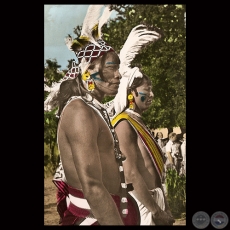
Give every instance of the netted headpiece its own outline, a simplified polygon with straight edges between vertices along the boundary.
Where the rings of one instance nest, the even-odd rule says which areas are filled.
[[[55,95],[56,96],[60,87],[61,82],[70,79],[74,79],[80,74],[84,76],[82,80],[85,87],[88,83],[93,81],[90,76],[87,70],[91,63],[96,59],[108,52],[114,51],[114,49],[104,41],[103,42],[101,28],[108,20],[110,16],[112,11],[110,10],[109,6],[105,6],[105,7],[103,12],[101,16],[101,10],[105,5],[90,5],[88,9],[85,17],[83,23],[80,37],[74,39],[69,35],[65,38],[65,42],[67,46],[71,51],[75,52],[76,56],[78,59],[78,65],[73,61],[72,66],[62,79],[57,83],[56,83],[54,87],[46,87],[46,90],[51,92],[45,101],[45,110],[49,111],[53,109],[53,105],[51,102]]]
[[[142,48],[147,45],[151,42],[154,42],[160,38],[161,36],[158,32],[151,30],[148,29],[147,26],[143,25],[138,25],[132,29],[129,35],[120,52],[120,63],[119,71],[122,77],[119,85],[118,92],[115,97],[113,101],[114,110],[115,110],[114,114],[111,119],[117,115],[125,109],[127,105],[127,91],[128,89],[132,84],[135,78],[142,78],[143,76],[138,67],[131,68],[131,63],[132,61]],[[111,110],[111,104],[109,109]]]

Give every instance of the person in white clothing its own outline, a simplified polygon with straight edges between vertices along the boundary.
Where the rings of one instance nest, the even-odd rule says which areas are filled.
[[[169,133],[169,140],[166,145],[166,154],[168,158],[166,162],[166,166],[167,170],[172,169],[176,169],[178,173],[178,175],[180,171],[182,158],[180,149],[180,145],[177,144],[177,134],[173,132]]]
[[[163,133],[161,132],[157,132],[156,135],[155,140],[156,140],[158,144],[161,148],[164,154],[166,153],[165,150],[165,146],[168,141],[168,138],[163,138]]]
[[[180,148],[181,148],[181,153],[183,158],[181,172],[182,174],[186,175],[186,133],[184,133],[183,136],[183,141]]]

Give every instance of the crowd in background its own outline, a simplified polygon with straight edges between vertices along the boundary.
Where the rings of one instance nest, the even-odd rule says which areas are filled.
[[[164,181],[166,174],[169,169],[174,169],[177,171],[178,175],[186,175],[186,132],[178,134],[174,132],[170,132],[166,138],[163,138],[163,133],[161,132],[157,132],[154,138],[162,150],[165,160],[165,169],[163,181]],[[152,130],[152,134],[154,135],[154,133]]]

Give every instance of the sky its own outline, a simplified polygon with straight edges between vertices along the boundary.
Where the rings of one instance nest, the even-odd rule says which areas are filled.
[[[68,64],[68,60],[73,59],[77,60],[75,53],[70,51],[65,44],[64,39],[69,34],[74,38],[77,36],[73,32],[74,28],[78,25],[82,25],[85,16],[89,5],[50,5],[46,4],[48,5],[44,5],[44,65],[47,59],[52,59],[50,60],[56,59],[58,64],[61,65],[60,70],[66,69]],[[117,12],[113,11],[111,17],[112,18],[116,17],[116,13]]]

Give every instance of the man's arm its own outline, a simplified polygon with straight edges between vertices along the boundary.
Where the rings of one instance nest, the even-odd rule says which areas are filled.
[[[100,128],[98,124],[96,116],[90,107],[80,100],[75,100],[66,108],[65,112],[67,116],[65,120],[66,122],[64,127],[66,130],[66,135],[72,150],[73,157],[75,165],[82,188],[84,195],[88,202],[95,217],[98,221],[100,225],[124,225],[118,210],[114,201],[102,182],[102,171],[99,152],[97,144],[98,133]]]
[[[165,195],[164,189],[162,185],[161,184],[161,188],[163,193],[165,205],[165,210],[173,219],[173,216],[171,212],[171,210],[168,203],[167,197]]]
[[[134,192],[134,194],[141,203],[155,215],[156,213],[160,212],[160,208],[152,197],[148,188],[145,182],[138,169],[137,162],[137,154],[141,154],[137,141],[137,134],[127,121],[123,121],[119,122],[115,128],[119,141],[120,145],[120,149],[126,158],[126,159],[123,163],[125,176],[126,180],[126,183],[132,183],[134,188],[133,194]]]

